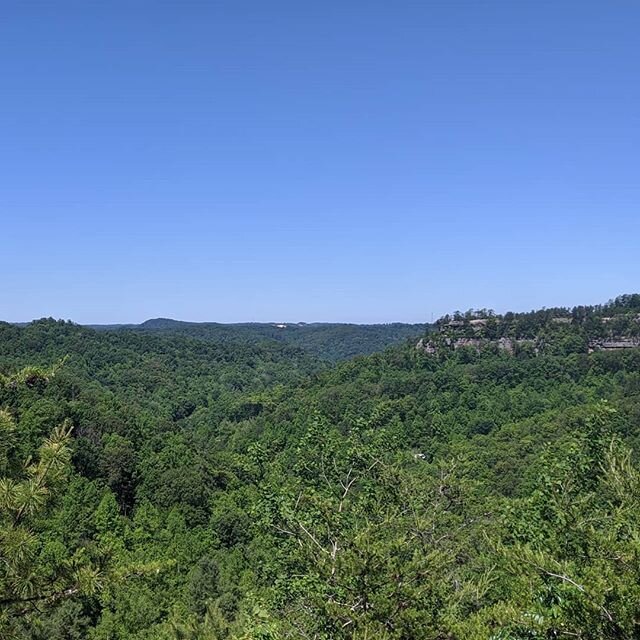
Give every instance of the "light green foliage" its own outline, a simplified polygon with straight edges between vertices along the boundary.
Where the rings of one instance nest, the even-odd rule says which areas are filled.
[[[33,612],[79,593],[91,594],[101,587],[101,572],[90,563],[84,548],[69,549],[47,528],[45,519],[49,516],[59,493],[63,490],[71,470],[71,452],[69,447],[72,427],[66,422],[54,428],[32,457],[22,460],[15,457],[20,438],[20,427],[6,408],[0,412],[0,436],[2,440],[2,456],[0,460],[0,572],[0,630],[8,636],[16,632],[15,615],[27,621]],[[3,382],[5,386],[25,384],[35,379],[38,371],[31,369]]]
[[[263,487],[263,527],[273,532],[280,559],[277,571],[284,571],[285,579],[274,570],[271,609],[278,611],[279,627],[284,638],[304,632],[318,638],[369,637],[373,638],[436,637],[446,629],[447,609],[442,605],[449,601],[453,607],[466,598],[465,574],[460,570],[463,541],[468,540],[477,524],[464,506],[463,489],[455,463],[445,464],[431,474],[422,461],[403,455],[396,440],[385,431],[362,424],[355,425],[345,437],[320,420],[313,423],[298,448],[295,475],[288,481],[269,477]]]
[[[330,367],[281,342],[250,344],[233,332],[217,343],[218,327],[162,327],[139,331],[97,332],[46,319],[23,328],[0,324],[0,545],[1,636],[20,639],[159,640],[288,640],[292,638],[422,640],[636,639],[640,634],[640,489],[637,452],[640,445],[640,349],[586,352],[591,341],[639,334],[640,296],[623,296],[606,305],[497,316],[485,310],[456,315],[440,322],[433,353],[410,344]],[[355,333],[327,328],[295,334],[324,351],[335,338],[335,354],[352,347]],[[455,349],[447,339],[457,336],[486,340],[478,346]],[[532,340],[509,351],[497,347],[499,338]],[[68,353],[68,359],[55,373],[30,366],[55,362]]]

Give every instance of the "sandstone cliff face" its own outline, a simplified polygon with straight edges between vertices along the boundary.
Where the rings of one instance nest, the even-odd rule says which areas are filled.
[[[495,340],[465,337],[453,338],[447,337],[436,343],[429,340],[421,339],[416,345],[416,349],[431,355],[437,354],[439,348],[444,348],[450,350],[456,350],[462,348],[472,348],[478,351],[489,345],[495,345],[499,351],[504,351],[510,354],[514,354],[519,346],[532,345],[536,354],[540,353],[541,347],[535,339],[515,339],[504,337]],[[618,336],[613,338],[594,339],[589,342],[588,352],[621,350],[625,349],[640,348],[640,337]]]
[[[589,346],[589,352],[601,350],[607,351],[614,350],[634,348],[640,347],[640,338],[637,338],[625,336],[619,336],[611,338],[595,340],[590,341]]]
[[[515,339],[504,337],[493,340],[481,338],[473,338],[467,337],[451,338],[447,337],[440,341],[440,346],[449,349],[472,348],[478,351],[487,346],[491,345],[495,345],[499,351],[504,351],[510,354],[515,353],[517,346],[529,344],[534,346],[534,351],[538,353],[538,347],[535,340],[531,339]],[[416,349],[423,351],[428,354],[432,355],[437,353],[439,345],[429,340],[421,339],[416,345]]]
[[[556,310],[497,316],[492,311],[468,312],[463,316],[458,312],[452,317],[448,315],[438,320],[433,328],[438,330],[427,335],[416,344],[416,349],[431,355],[462,349],[482,350],[486,349],[514,354],[526,345],[527,351],[536,355],[543,352],[555,353],[559,352],[586,353],[640,348],[640,315],[636,312],[640,303],[640,295],[631,312],[624,310],[625,299],[618,303],[624,308],[618,313],[605,315],[593,309]]]

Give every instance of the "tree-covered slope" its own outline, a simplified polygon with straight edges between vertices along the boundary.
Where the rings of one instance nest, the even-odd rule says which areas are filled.
[[[242,323],[232,324],[210,323],[193,323],[160,318],[147,321],[139,325],[94,325],[93,328],[103,331],[125,331],[188,336],[219,343],[238,342],[258,343],[267,341],[285,344],[300,348],[311,356],[332,362],[348,359],[360,355],[370,354],[419,336],[425,332],[427,325],[395,323],[382,324],[310,323]]]
[[[3,540],[0,576],[0,627],[3,637],[125,640],[339,638],[432,639],[637,638],[640,630],[640,476],[635,452],[640,448],[640,349],[619,340],[636,336],[640,297],[625,296],[608,305],[499,316],[482,312],[442,319],[438,331],[406,345],[327,368],[315,367],[298,350],[215,344],[189,337],[96,332],[50,321],[21,329],[5,326],[0,333],[0,405],[5,413],[0,461],[0,536]],[[55,372],[17,371],[22,364],[55,362],[64,351],[70,356]],[[61,452],[54,476],[42,472],[57,443]],[[29,542],[21,556],[20,535]]]
[[[93,384],[101,384],[132,404],[147,404],[155,398],[161,405],[170,399],[176,402],[180,395],[200,404],[208,402],[208,397],[261,389],[277,383],[293,382],[324,366],[319,361],[298,348],[273,342],[252,344],[244,341],[221,343],[196,339],[186,335],[170,335],[129,332],[99,332],[68,322],[43,319],[21,327],[0,322],[0,367],[7,369],[33,364],[49,365],[64,357],[68,358],[65,369]]]

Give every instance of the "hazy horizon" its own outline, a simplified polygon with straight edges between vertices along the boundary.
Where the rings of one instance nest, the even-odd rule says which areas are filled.
[[[484,309],[490,310],[500,315],[508,312],[525,313],[547,308],[570,308],[582,305],[597,305],[606,303],[620,295],[636,293],[632,290],[619,292],[599,300],[581,300],[566,304],[545,304],[537,307],[525,308],[510,307],[498,309],[485,305],[481,305],[474,307],[458,307],[446,310],[438,314],[434,314],[427,319],[419,320],[406,320],[402,319],[378,321],[366,321],[335,319],[317,319],[305,320],[285,318],[248,320],[241,319],[224,321],[215,319],[197,319],[181,318],[168,315],[158,315],[132,321],[128,320],[111,322],[91,321],[79,321],[70,317],[45,315],[26,320],[8,320],[2,317],[0,320],[14,324],[27,324],[38,320],[50,318],[61,320],[70,321],[83,326],[140,325],[146,322],[156,320],[169,320],[183,323],[202,324],[221,324],[225,325],[242,324],[286,324],[290,325],[303,324],[345,324],[368,325],[399,324],[430,324],[448,314]]]

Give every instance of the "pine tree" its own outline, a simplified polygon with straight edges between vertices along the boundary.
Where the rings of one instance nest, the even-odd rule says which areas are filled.
[[[0,412],[0,636],[11,637],[16,619],[25,620],[32,614],[81,593],[94,593],[101,585],[101,573],[92,563],[84,549],[65,549],[61,552],[48,535],[46,519],[55,508],[56,498],[63,490],[71,472],[71,440],[72,426],[67,422],[56,426],[35,452],[21,460],[19,454],[20,426],[9,410],[3,408]],[[0,383],[4,386],[18,388],[21,384],[30,387],[47,383],[49,373],[30,367],[11,377],[4,377]]]

